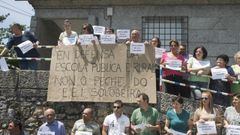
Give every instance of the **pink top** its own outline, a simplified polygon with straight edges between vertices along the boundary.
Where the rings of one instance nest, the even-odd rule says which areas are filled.
[[[184,62],[184,57],[182,55],[178,55],[175,59],[175,57],[169,57],[168,52],[165,53],[164,52],[161,58],[161,61],[165,63],[166,62],[169,60],[181,60],[183,64]],[[163,77],[165,77],[171,75],[177,75],[181,76],[184,74],[178,71],[168,69],[164,69],[163,72]]]

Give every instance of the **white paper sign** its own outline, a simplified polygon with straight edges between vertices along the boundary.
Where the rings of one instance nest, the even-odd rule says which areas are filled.
[[[130,39],[130,30],[128,29],[118,29],[117,32],[117,39]]]
[[[210,61],[197,61],[193,63],[192,67],[201,68],[205,68],[210,67]]]
[[[105,27],[103,26],[93,26],[95,36],[96,35],[101,35],[105,34]]]
[[[77,36],[73,37],[64,37],[62,42],[63,42],[64,45],[75,45],[77,41]]]
[[[55,132],[47,131],[43,132],[45,131],[40,131],[36,134],[39,135],[55,135]]]
[[[19,47],[23,54],[24,54],[33,48],[33,43],[30,41],[28,40],[24,42],[16,46],[18,46]]]
[[[100,36],[101,42],[101,44],[115,44],[116,42],[116,35],[114,34],[105,34]]]
[[[201,122],[197,122],[197,128],[198,134],[217,134],[216,126],[215,121],[208,121],[204,122],[203,123]]]
[[[187,135],[185,133],[179,132],[172,129],[170,129],[170,132],[174,135]]]
[[[182,62],[181,60],[167,60],[166,64],[166,68],[168,68],[174,70],[181,70]]]
[[[144,123],[142,123],[134,126],[136,127],[134,128],[144,130],[146,128],[146,124]]]
[[[144,43],[136,43],[132,42],[130,46],[130,53],[133,54],[144,54],[145,52],[145,47]]]
[[[81,131],[77,131],[76,130],[75,135],[92,135],[92,132]]]
[[[82,34],[84,35],[79,35],[79,39],[78,39],[82,46],[83,45],[90,45],[91,44],[92,46],[92,40],[94,40],[94,38],[93,34]]]
[[[214,80],[219,79],[224,79],[226,74],[228,74],[227,70],[225,69],[227,68],[211,68],[212,79]]]
[[[0,66],[2,71],[9,71],[8,65],[7,64],[5,58],[1,58],[0,61]]]
[[[156,59],[161,58],[163,53],[167,50],[163,48],[159,48],[155,47],[155,57]]]
[[[228,125],[226,129],[226,135],[240,135],[240,126],[232,125]]]

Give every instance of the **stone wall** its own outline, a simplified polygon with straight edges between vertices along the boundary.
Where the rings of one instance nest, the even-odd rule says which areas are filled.
[[[104,103],[82,102],[46,102],[48,82],[49,72],[47,71],[14,71],[12,70],[8,72],[0,72],[0,120],[4,121],[14,117],[21,120],[24,124],[27,131],[31,132],[32,135],[42,123],[43,111],[45,109],[48,107],[53,107],[56,111],[56,118],[62,121],[65,125],[68,133],[69,133],[75,121],[81,118],[81,113],[85,107],[90,107],[94,108],[95,116],[96,121],[101,125],[103,123],[104,117],[112,112],[111,107],[112,103]],[[157,93],[158,99],[157,104],[152,105],[157,108],[162,115],[162,120],[164,120],[164,115],[171,106],[171,98],[172,96],[165,93]],[[197,107],[197,103],[190,100],[185,99],[184,108],[191,112]],[[138,106],[135,104],[126,104],[124,112],[130,117],[132,111]]]

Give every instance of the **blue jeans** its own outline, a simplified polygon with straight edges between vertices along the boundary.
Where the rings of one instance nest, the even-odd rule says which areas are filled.
[[[198,87],[196,88],[191,88],[191,92],[193,97],[194,97],[195,100],[200,100],[201,98],[201,92],[200,88],[208,88],[208,83],[206,82],[194,82],[190,81],[190,85],[193,85]]]

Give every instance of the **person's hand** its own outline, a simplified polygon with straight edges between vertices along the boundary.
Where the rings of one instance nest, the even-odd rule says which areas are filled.
[[[131,43],[132,42],[128,40],[128,42],[127,40],[125,44],[129,46]]]
[[[38,46],[38,44],[37,43],[33,43],[33,48],[37,48]]]
[[[141,128],[134,128],[134,129],[136,133],[140,133],[141,132]]]
[[[60,41],[58,41],[58,46],[62,46],[64,44]]]
[[[37,42],[33,43],[33,48],[37,48],[40,43],[38,40]]]
[[[206,121],[203,119],[199,119],[198,122],[203,123]]]
[[[154,128],[151,124],[147,124],[145,127],[150,130],[153,130]]]
[[[187,133],[187,135],[192,135],[192,131],[190,130],[188,130]]]
[[[225,77],[227,80],[234,81],[237,79],[229,74],[226,74]]]
[[[228,126],[228,124],[224,124],[224,128],[227,128]]]
[[[204,71],[203,70],[199,70],[197,73],[197,75],[203,75]]]
[[[82,45],[81,44],[80,40],[77,40],[76,44],[78,45]]]
[[[167,135],[173,135],[169,129],[167,132]]]
[[[146,42],[145,40],[144,45],[150,45],[150,44],[147,40]]]

